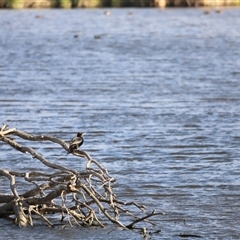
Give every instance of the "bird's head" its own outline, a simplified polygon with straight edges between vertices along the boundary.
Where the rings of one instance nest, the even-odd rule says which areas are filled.
[[[80,132],[78,132],[77,135],[77,137],[81,137],[86,133]]]

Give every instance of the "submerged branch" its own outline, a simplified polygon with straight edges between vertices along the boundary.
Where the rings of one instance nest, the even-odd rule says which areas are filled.
[[[0,216],[11,215],[15,215],[16,223],[21,227],[34,226],[34,216],[37,215],[50,226],[55,226],[49,219],[48,214],[59,214],[64,226],[67,224],[73,225],[74,224],[85,226],[97,225],[104,228],[103,222],[99,217],[100,215],[105,217],[109,221],[119,226],[124,229],[132,229],[137,222],[145,221],[150,217],[159,214],[154,212],[143,217],[138,217],[125,208],[127,206],[134,206],[141,211],[145,211],[145,206],[139,204],[134,202],[124,202],[117,199],[112,187],[116,180],[108,174],[108,170],[90,156],[87,152],[77,149],[69,150],[69,144],[63,140],[50,135],[34,135],[3,125],[0,131],[0,140],[20,152],[25,154],[29,153],[32,158],[48,167],[48,171],[31,171],[21,172],[3,169],[0,169],[0,176],[5,177],[9,180],[10,189],[13,194],[0,193]],[[25,145],[19,144],[17,140],[11,137],[16,137],[26,141],[47,141],[59,144],[67,153],[66,158],[71,154],[75,156],[87,159],[85,171],[77,171],[76,169],[68,168],[59,164],[53,163],[47,159],[35,149]],[[119,220],[122,213],[134,219],[131,224],[126,225]],[[21,185],[21,189],[26,189],[21,193],[18,192],[17,185]],[[65,218],[67,219],[64,223]]]

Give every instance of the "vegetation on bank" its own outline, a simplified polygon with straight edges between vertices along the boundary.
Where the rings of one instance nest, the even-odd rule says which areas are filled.
[[[190,7],[194,6],[198,7],[199,6],[213,7],[220,6],[240,6],[240,0],[0,0],[0,8],[12,8],[16,9],[27,8],[86,8],[109,7],[162,7],[160,8],[167,7],[185,7],[190,6]]]

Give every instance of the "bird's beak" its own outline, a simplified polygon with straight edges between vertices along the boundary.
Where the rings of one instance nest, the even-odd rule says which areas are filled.
[[[82,133],[82,135],[85,135],[87,133]]]

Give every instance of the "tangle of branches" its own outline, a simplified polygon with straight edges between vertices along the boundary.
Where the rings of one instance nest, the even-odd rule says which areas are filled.
[[[3,125],[0,130],[0,140],[23,154],[30,154],[34,160],[47,166],[47,171],[30,171],[27,169],[23,172],[4,169],[0,168],[0,178],[5,177],[9,180],[10,194],[4,193],[0,188],[0,217],[13,217],[15,221],[20,227],[33,226],[36,222],[43,221],[53,228],[57,224],[76,226],[97,226],[104,227],[105,222],[110,222],[124,229],[134,229],[135,224],[139,222],[151,222],[147,219],[154,215],[161,214],[154,211],[140,217],[128,209],[128,207],[135,207],[137,212],[144,212],[146,207],[135,202],[124,202],[119,200],[113,190],[113,186],[116,181],[100,163],[92,158],[88,153],[78,149],[71,152],[74,156],[86,159],[86,169],[79,171],[52,162],[47,159],[32,147],[21,145],[16,139],[22,140],[20,142],[31,141],[49,141],[59,144],[69,154],[69,145],[63,140],[50,135],[34,135]],[[120,220],[122,216],[128,217],[130,223],[125,224]],[[23,189],[28,189],[20,194],[17,187],[20,183]],[[60,218],[52,218],[53,214]],[[143,229],[143,235],[145,230]]]

